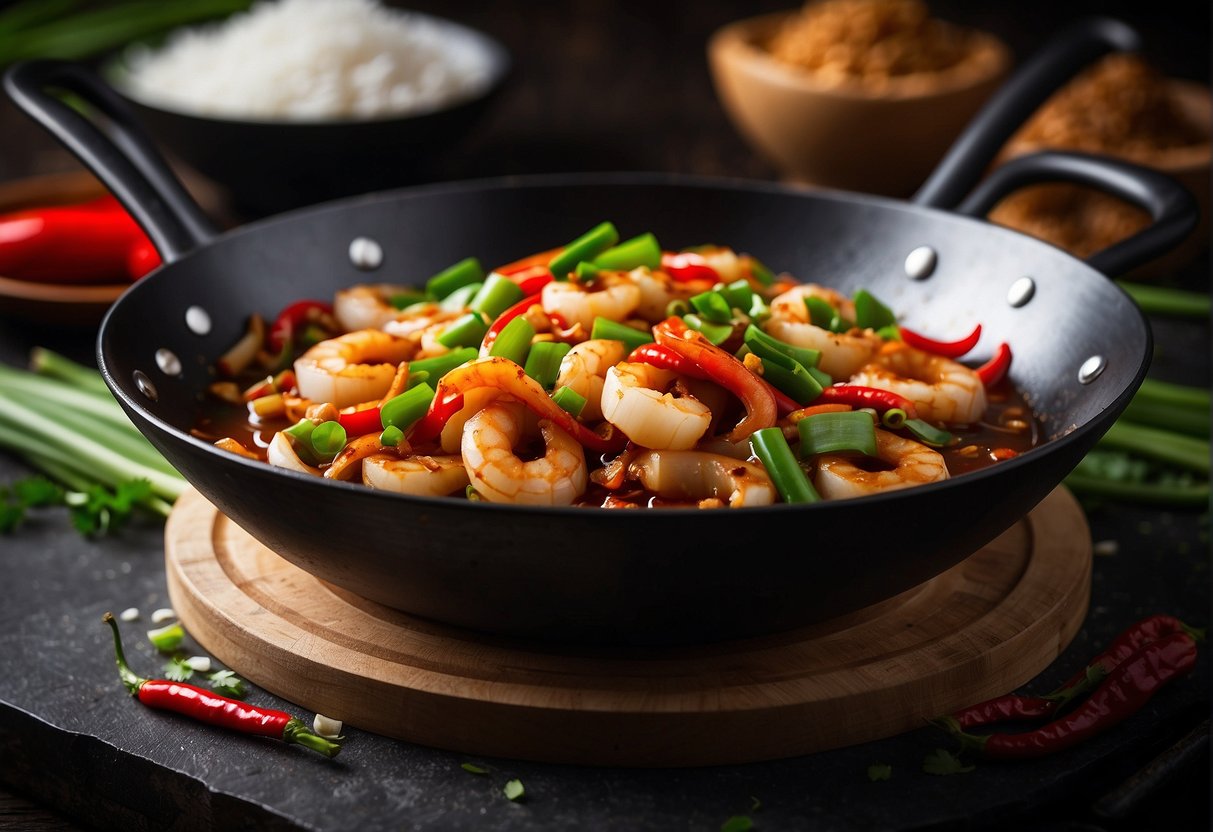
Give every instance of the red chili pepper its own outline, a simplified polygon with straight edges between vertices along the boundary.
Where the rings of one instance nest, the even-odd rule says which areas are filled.
[[[128,253],[126,263],[126,271],[129,278],[135,280],[146,275],[161,265],[161,257],[150,240],[139,240],[132,245]]]
[[[852,405],[857,408],[873,408],[882,413],[887,410],[897,408],[904,410],[908,418],[916,418],[916,407],[912,401],[891,391],[857,385],[842,384],[824,388],[821,395],[812,403],[836,403]]]
[[[720,281],[720,274],[709,265],[703,256],[694,252],[663,252],[661,259],[661,269],[676,281],[687,282],[703,280],[713,282]]]
[[[284,347],[306,324],[314,322],[321,316],[332,314],[332,306],[326,302],[318,300],[300,300],[289,305],[278,314],[270,328],[267,335],[268,347],[275,352],[281,351]]]
[[[642,345],[633,350],[626,360],[630,362],[647,363],[664,369],[668,369],[695,378],[705,379],[709,376],[697,365],[665,346],[655,343]],[[799,404],[764,379],[756,377],[769,391],[775,400],[778,414],[784,415],[800,408]]]
[[[1197,643],[1187,632],[1178,632],[1145,644],[1123,661],[1089,698],[1070,713],[1034,730],[1026,732],[977,735],[961,732],[956,735],[964,748],[975,750],[984,758],[1005,760],[1038,758],[1067,749],[1101,733],[1135,713],[1164,685],[1191,672],[1197,660]]]
[[[546,265],[536,265],[508,275],[511,280],[516,283],[525,296],[531,296],[540,292],[544,286],[554,280],[554,276]]]
[[[977,324],[969,335],[959,340],[948,342],[931,339],[903,326],[899,328],[900,337],[903,342],[910,346],[923,351],[949,358],[958,358],[969,352],[978,343],[982,330],[981,324]]]
[[[747,438],[758,430],[774,426],[778,412],[778,406],[770,385],[752,372],[732,354],[713,344],[700,333],[689,328],[681,318],[672,315],[652,328],[657,343],[668,348],[699,367],[708,378],[728,390],[740,399],[746,410],[746,415],[728,434],[729,441],[738,442]]]
[[[482,340],[480,351],[481,356],[487,355],[493,343],[508,323],[523,314],[533,306],[540,303],[539,292],[536,291],[514,304],[498,315],[488,328]],[[547,280],[541,286],[553,280],[549,272]]]
[[[979,367],[975,371],[980,378],[984,386],[988,388],[996,384],[1003,379],[1011,363],[1012,357],[1011,350],[1008,344],[1004,342],[999,345],[991,359]]]
[[[148,264],[159,265],[159,258],[145,233],[115,197],[107,195],[84,203],[39,207],[0,215],[0,274],[23,280],[71,284],[97,283],[112,280],[134,279],[146,273]],[[133,251],[137,246],[142,247],[136,262],[132,263]]]
[[[1198,642],[1204,640],[1204,631],[1190,626],[1174,616],[1159,614],[1142,619],[1120,633],[1108,648],[1097,655],[1083,668],[1052,692],[1043,696],[1031,696],[1011,694],[993,698],[953,713],[939,722],[949,729],[968,729],[1009,719],[1032,720],[1048,717],[1086,694],[1101,682],[1125,660],[1142,647],[1165,636],[1177,633],[1186,633]]]
[[[131,694],[148,707],[176,712],[205,723],[248,734],[270,737],[289,743],[299,744],[330,757],[335,756],[341,749],[340,743],[316,734],[301,721],[287,712],[256,707],[193,685],[162,679],[150,679],[137,676],[127,665],[117,624],[112,614],[107,612],[102,619],[111,627],[120,679]]]
[[[376,406],[349,412],[342,412],[338,414],[338,421],[345,430],[349,436],[359,436],[383,430],[380,407]]]
[[[474,389],[489,388],[499,390],[523,404],[540,418],[550,420],[587,448],[601,453],[618,451],[627,443],[627,437],[618,431],[606,437],[596,433],[557,405],[539,383],[525,374],[524,368],[504,357],[485,357],[462,365],[444,375],[438,383],[434,398],[426,415],[414,425],[409,434],[410,442],[417,444],[429,441],[437,437],[449,419],[462,407],[464,394]]]
[[[506,276],[512,276],[521,272],[537,266],[547,267],[549,262],[563,251],[563,246],[542,252],[536,253],[496,268],[494,271]]]

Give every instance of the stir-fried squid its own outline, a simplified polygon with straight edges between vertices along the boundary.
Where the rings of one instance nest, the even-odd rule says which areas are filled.
[[[966,359],[981,330],[954,342],[955,332],[909,332],[880,300],[862,288],[848,295],[830,285],[774,273],[753,256],[717,245],[667,251],[649,233],[621,242],[613,225],[605,222],[565,246],[525,257],[486,273],[471,257],[418,285],[379,283],[342,288],[331,301],[292,301],[272,325],[263,350],[244,369],[224,364],[216,391],[244,381],[242,403],[200,421],[194,429],[222,449],[304,474],[413,495],[506,503],[631,508],[674,506],[733,507],[846,499],[935,482],[1013,457],[1036,443],[1036,422],[1006,377],[1006,345],[989,345],[990,362]]]

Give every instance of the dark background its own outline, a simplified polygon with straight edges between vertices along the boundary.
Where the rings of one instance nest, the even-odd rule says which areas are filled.
[[[776,179],[775,170],[752,153],[731,128],[713,94],[705,57],[706,39],[715,28],[736,18],[792,7],[787,2],[688,2],[581,0],[568,3],[418,2],[401,5],[457,19],[498,37],[511,52],[516,66],[509,86],[481,128],[427,168],[421,179],[442,180],[506,174],[595,170],[649,170]],[[1166,74],[1207,82],[1210,76],[1210,7],[1203,2],[1076,2],[1024,0],[1017,2],[936,2],[929,4],[936,16],[995,32],[1009,44],[1017,58],[1024,58],[1061,26],[1088,14],[1115,16],[1137,28],[1145,38],[1147,58]],[[1208,829],[1209,772],[1207,748],[1173,780],[1137,807],[1123,826],[1099,826],[1083,811],[1090,794],[1056,796],[1056,804],[1038,812],[1032,828],[1071,829],[1165,828]],[[78,168],[77,162],[4,100],[0,102],[0,181]],[[19,829],[73,829],[80,828],[17,796],[0,791],[0,827]],[[1208,328],[1179,336],[1183,349],[1200,351],[1185,380],[1208,384]],[[1130,510],[1125,518],[1093,517],[1097,534],[1113,533],[1153,515]],[[1208,258],[1175,279],[1189,286],[1208,286]],[[1196,547],[1208,551],[1206,517],[1204,542]]]

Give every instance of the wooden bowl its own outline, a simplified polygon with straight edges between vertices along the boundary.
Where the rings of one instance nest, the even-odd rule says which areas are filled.
[[[0,315],[24,322],[71,327],[85,327],[96,326],[110,306],[130,284],[130,282],[105,284],[62,284],[21,280],[0,275]],[[41,206],[70,204],[100,197],[107,193],[105,187],[89,173],[81,171],[42,175],[0,184],[0,213]]]
[[[743,137],[790,180],[824,187],[903,197],[912,193],[926,178],[956,138],[1007,75],[1013,61],[1008,47],[992,35],[978,32],[974,56],[945,71],[895,76],[879,91],[860,82],[837,85],[774,59],[763,46],[783,22],[798,13],[794,10],[744,19],[719,28],[708,41],[708,60],[714,84],[724,110]]]
[[[1135,233],[1150,222],[1147,212],[1092,189],[1068,185],[1039,185],[1022,190],[1002,201],[990,214],[990,220],[1054,244],[1079,257],[1086,257]],[[1167,79],[1171,100],[1192,124],[1202,126],[1206,131],[1205,141],[1200,144],[1157,150],[1148,155],[1124,155],[1127,160],[1153,168],[1171,176],[1191,192],[1198,204],[1200,216],[1197,226],[1175,249],[1127,273],[1125,278],[1147,280],[1168,276],[1188,266],[1207,249],[1210,239],[1210,197],[1213,150],[1213,92],[1208,85],[1183,79]],[[999,162],[1021,155],[1046,149],[1068,149],[1063,147],[1048,147],[1013,137],[1000,156]]]

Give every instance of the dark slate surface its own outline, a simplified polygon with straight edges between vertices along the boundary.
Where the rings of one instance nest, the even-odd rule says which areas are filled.
[[[222,732],[145,708],[125,694],[116,676],[103,611],[136,606],[146,615],[166,604],[161,524],[148,518],[111,537],[85,541],[69,528],[65,514],[46,509],[0,543],[0,584],[7,592],[0,616],[0,780],[83,823],[122,829],[294,828],[324,830],[361,829],[716,829],[733,814],[749,814],[760,829],[860,830],[1051,825],[1067,822],[1113,824],[1094,815],[1089,806],[1188,733],[1209,714],[1209,662],[1203,655],[1196,675],[1166,689],[1140,714],[1080,749],[1037,762],[1011,765],[980,764],[970,773],[945,777],[924,774],[921,759],[937,747],[953,747],[932,727],[875,743],[782,761],[704,769],[652,770],[584,768],[469,757],[387,739],[349,728],[345,750],[333,762],[296,747]],[[1024,690],[1045,692],[1080,667],[1123,627],[1146,614],[1169,611],[1202,626],[1210,621],[1208,514],[1104,506],[1089,510],[1093,541],[1117,540],[1117,554],[1096,557],[1090,614],[1080,634],[1063,655]],[[1208,384],[1208,325],[1159,322],[1155,373],[1173,380]],[[31,329],[8,320],[0,331],[0,360],[19,364],[33,344],[45,344],[87,361],[91,337]],[[154,674],[159,664],[142,634],[146,621],[124,625],[135,669]],[[312,716],[291,703],[254,688],[248,701]],[[1207,784],[1208,758],[1199,754],[1180,774]],[[516,804],[500,791],[511,777],[523,780],[528,796]],[[1207,804],[1196,793],[1186,798],[1198,812],[1189,829],[1207,828]],[[891,780],[870,783],[866,767],[880,761],[893,766]],[[0,456],[0,483],[25,474],[22,464]],[[477,777],[459,768],[467,760],[487,766],[491,774]]]

